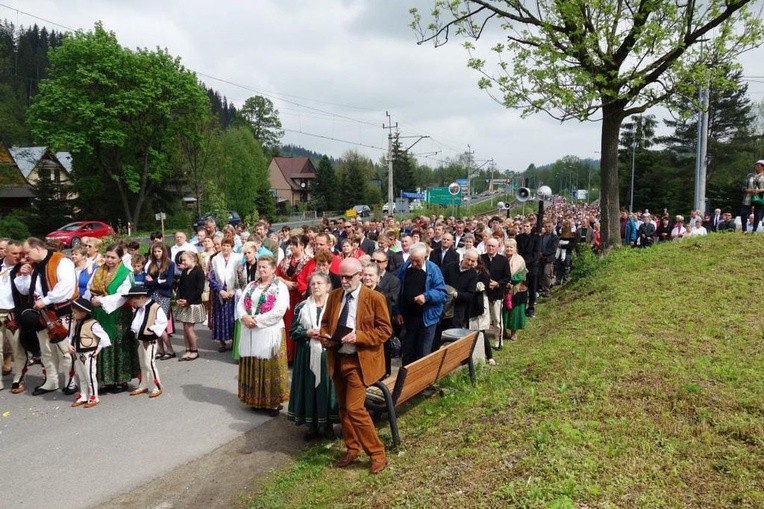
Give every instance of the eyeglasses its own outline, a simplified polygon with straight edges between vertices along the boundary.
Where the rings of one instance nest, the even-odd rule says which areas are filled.
[[[95,248],[95,246],[93,245],[85,244],[84,247],[87,248]]]
[[[361,273],[362,272],[356,272],[356,273],[349,275],[340,275],[341,280],[350,280]]]
[[[372,259],[371,261],[375,263],[385,263],[389,260]]]

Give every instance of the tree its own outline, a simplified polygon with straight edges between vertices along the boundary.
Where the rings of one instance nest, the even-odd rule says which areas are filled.
[[[251,127],[256,138],[264,148],[270,151],[277,149],[284,134],[278,111],[274,106],[271,100],[258,95],[248,98],[242,107],[239,111],[243,118]]]
[[[213,152],[213,145],[220,135],[220,131],[218,127],[218,121],[212,112],[198,119],[199,125],[193,129],[182,132],[178,137],[179,145],[179,163],[183,169],[182,174],[186,183],[192,188],[196,202],[197,215],[201,216],[205,191],[214,177],[209,170]]]
[[[736,55],[758,44],[761,40],[762,22],[747,6],[752,0],[710,0],[700,3],[692,1],[683,3],[641,0],[604,0],[594,3],[587,0],[539,0],[530,4],[519,0],[436,0],[431,23],[423,27],[420,13],[413,8],[411,27],[419,32],[422,42],[434,39],[436,46],[448,40],[451,29],[466,39],[465,45],[469,53],[468,66],[480,73],[479,87],[488,91],[498,89],[497,101],[509,108],[519,107],[525,115],[543,111],[560,120],[588,120],[600,112],[602,121],[601,138],[601,186],[602,242],[608,249],[620,244],[618,177],[618,140],[621,123],[628,116],[641,113],[677,94],[697,98],[697,88],[704,83],[724,84],[725,79],[717,63],[732,61]],[[498,22],[505,35],[490,48],[496,56],[495,70],[489,70],[486,59],[477,57],[475,44],[491,20]],[[488,30],[487,37],[499,32]]]
[[[214,165],[216,169],[216,186],[225,198],[226,206],[230,209],[245,215],[256,209],[261,217],[273,212],[269,205],[270,186],[267,170],[267,163],[261,147],[250,130],[245,126],[231,127],[221,134],[217,151],[218,157]]]
[[[355,151],[348,151],[342,156],[337,169],[339,185],[339,205],[342,210],[346,210],[358,204],[365,204],[367,197],[367,186],[373,171],[373,162]]]
[[[335,210],[336,202],[336,178],[335,171],[328,157],[325,155],[321,157],[316,170],[316,179],[314,180],[312,193],[313,201],[313,207],[318,211],[326,211]]]
[[[393,193],[394,197],[400,196],[401,191],[413,191],[415,186],[414,169],[414,165],[408,152],[401,147],[400,137],[400,133],[396,131],[392,145],[393,173]],[[385,192],[385,196],[387,196],[387,189],[385,184],[384,188]],[[387,180],[383,181],[386,184]]]
[[[38,179],[32,187],[33,195],[30,219],[30,227],[33,232],[40,234],[44,234],[56,229],[72,220],[73,214],[73,207],[72,196],[73,188],[71,184],[61,182],[59,176],[51,174],[50,169],[40,165],[38,169]]]
[[[171,155],[177,150],[178,135],[196,127],[209,108],[207,96],[192,73],[184,69],[178,60],[162,50],[149,51],[144,49],[133,51],[121,47],[114,34],[104,30],[101,24],[96,24],[94,31],[68,34],[60,47],[50,51],[49,77],[40,84],[40,90],[29,110],[29,123],[33,133],[38,140],[57,149],[68,149],[74,157],[92,161],[97,169],[105,175],[116,189],[105,189],[105,193],[118,194],[125,218],[137,227],[145,199],[154,188],[172,175]]]

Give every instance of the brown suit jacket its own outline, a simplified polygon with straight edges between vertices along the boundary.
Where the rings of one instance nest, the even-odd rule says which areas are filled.
[[[373,291],[361,285],[357,306],[356,319],[356,348],[362,372],[363,383],[368,386],[379,380],[385,373],[385,365],[383,345],[393,333],[385,298],[380,292]],[[331,336],[336,329],[344,295],[344,290],[340,288],[331,292],[328,298],[321,325],[321,334]],[[328,374],[333,377],[336,351],[330,348],[327,353]]]

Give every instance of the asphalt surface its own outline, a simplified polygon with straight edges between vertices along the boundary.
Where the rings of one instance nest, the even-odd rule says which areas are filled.
[[[16,395],[10,394],[11,376],[4,377],[5,390],[0,392],[0,469],[3,473],[0,483],[0,507],[27,508],[56,507],[60,509],[92,507],[107,502],[161,477],[242,437],[255,428],[274,419],[240,404],[237,397],[237,365],[231,360],[230,352],[218,353],[206,327],[198,327],[200,358],[191,362],[179,362],[175,359],[157,362],[165,393],[158,398],[149,399],[147,395],[131,397],[126,393],[102,395],[98,406],[89,409],[70,407],[74,397],[58,392],[32,397],[31,390],[42,381],[41,365],[32,366],[27,376],[27,393]],[[183,353],[182,339],[176,332],[173,342],[178,353]]]

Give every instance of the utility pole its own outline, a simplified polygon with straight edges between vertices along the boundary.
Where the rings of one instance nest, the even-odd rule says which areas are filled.
[[[392,215],[394,210],[394,200],[393,177],[393,128],[398,129],[398,123],[392,124],[391,117],[386,110],[386,114],[388,121],[387,127],[383,122],[383,129],[388,129],[388,152],[387,156],[388,166],[388,215]]]
[[[699,95],[701,107],[698,115],[696,163],[694,206],[695,210],[699,210],[702,214],[706,212],[705,198],[707,167],[706,163],[709,113],[709,89],[707,84],[701,88]]]

